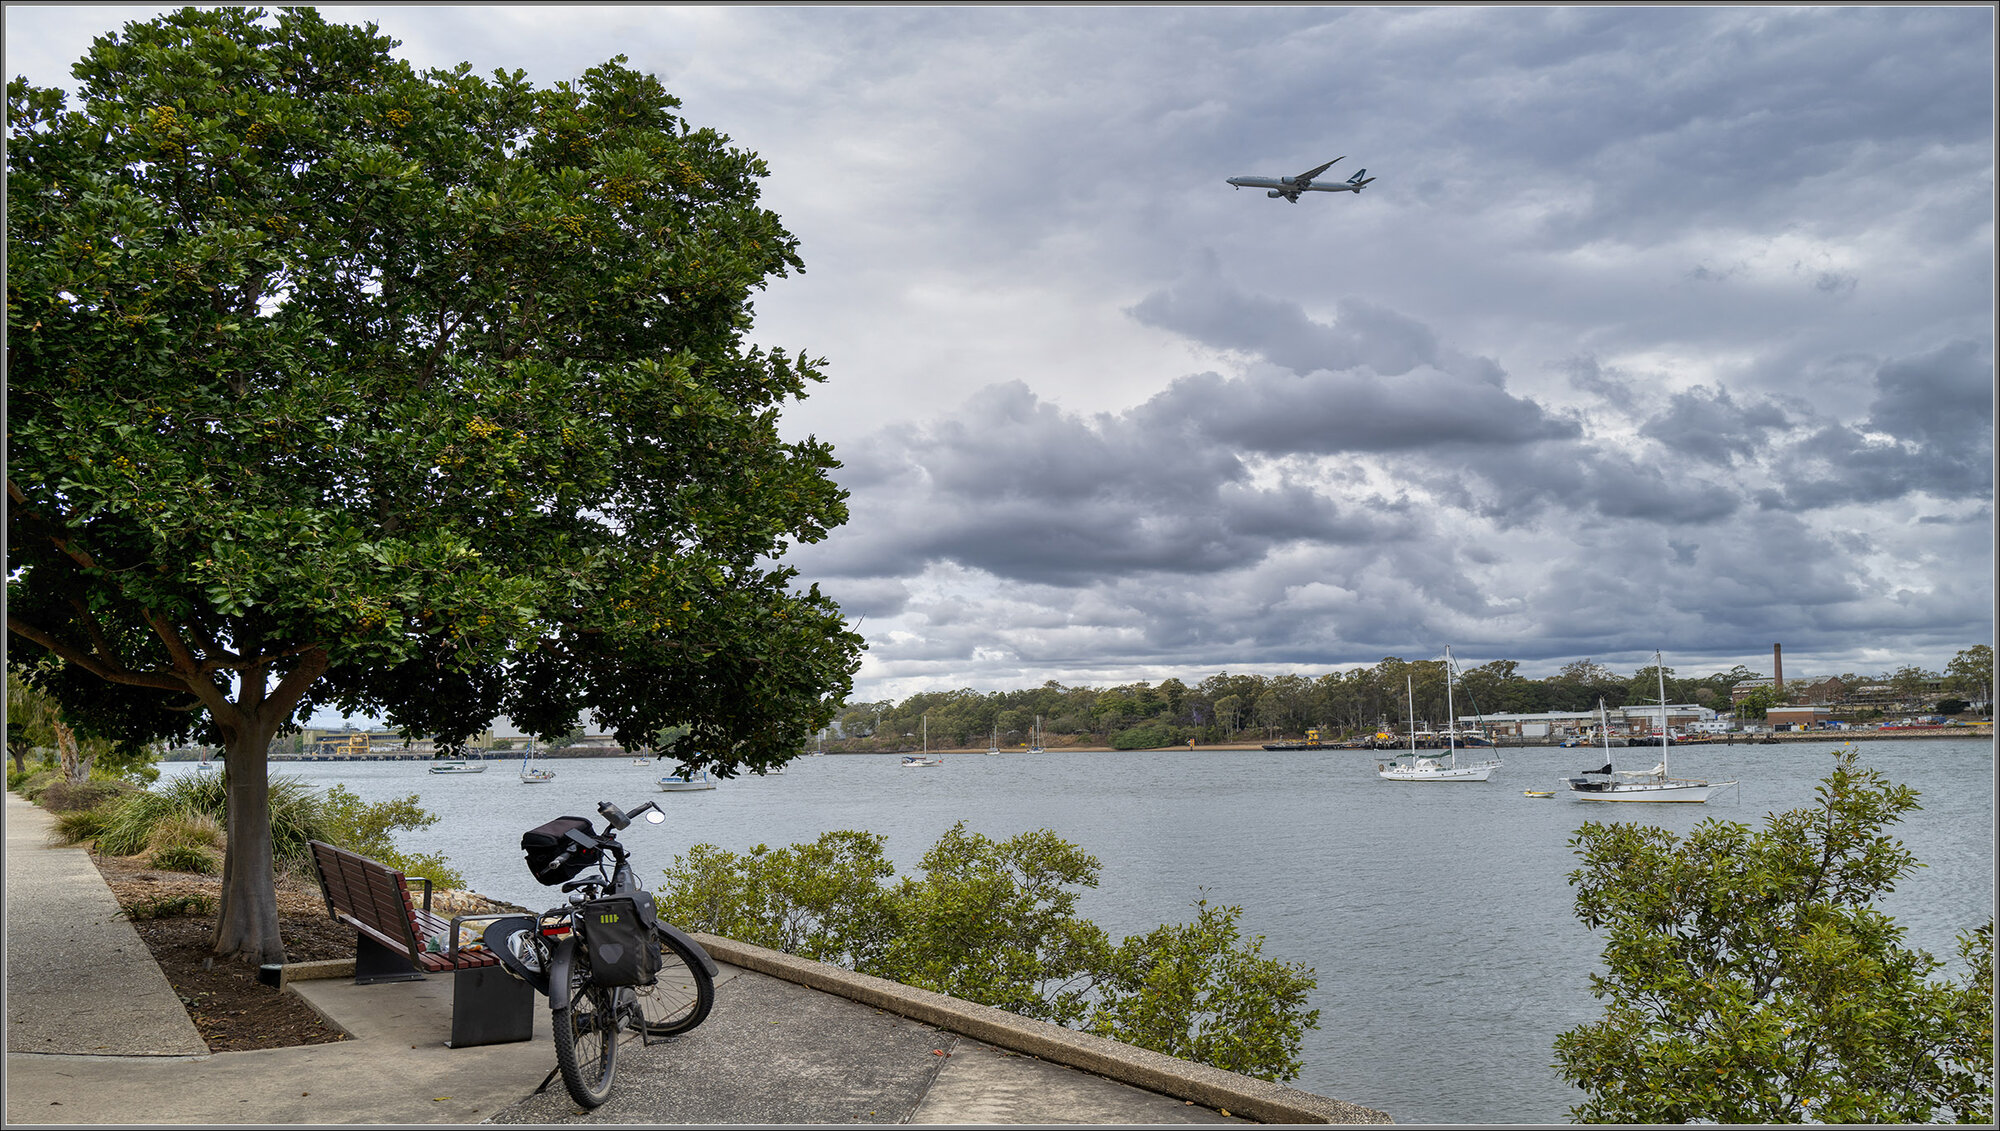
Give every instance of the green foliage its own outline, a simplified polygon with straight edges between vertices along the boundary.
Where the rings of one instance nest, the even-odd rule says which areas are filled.
[[[1130,727],[1113,735],[1110,744],[1114,749],[1123,750],[1152,749],[1169,746],[1180,745],[1185,741],[1177,728],[1155,724]]]
[[[1946,688],[1964,697],[1988,704],[1989,713],[1992,695],[1994,659],[1992,646],[1980,644],[1957,653],[1946,669]]]
[[[1242,946],[1237,925],[1241,907],[1211,907],[1204,897],[1195,903],[1196,918],[1192,923],[1162,925],[1146,935],[1129,938],[1112,954],[1108,974],[1098,985],[1102,998],[1092,1017],[1090,1031],[1117,1040],[1237,1072],[1278,1080],[1295,1076],[1303,1065],[1296,1054],[1306,1031],[1317,1027],[1319,1011],[1305,1009],[1309,993],[1316,987],[1316,971],[1263,957],[1261,936]]]
[[[706,844],[695,845],[667,869],[660,905],[665,917],[678,924],[699,924],[703,930],[812,959],[861,969],[874,967],[881,955],[889,909],[883,882],[894,870],[883,855],[884,837],[868,832],[835,831],[822,834],[816,841],[775,850],[760,844],[743,856]]]
[[[156,869],[201,874],[213,874],[219,870],[221,860],[216,852],[200,845],[184,844],[172,844],[150,852],[147,861],[148,866]]]
[[[129,920],[211,916],[218,910],[215,898],[205,893],[186,893],[139,899],[119,906]]]
[[[1852,748],[1843,752],[1812,807],[1767,816],[1763,830],[1727,821],[1705,820],[1683,840],[1658,827],[1587,822],[1570,842],[1584,864],[1571,875],[1579,920],[1605,934],[1604,973],[1592,975],[1592,993],[1608,1001],[1603,1018],[1564,1033],[1555,1044],[1558,1072],[1590,1096],[1571,1116],[1587,1122],[1922,1122],[1990,1117],[1993,1063],[1990,970],[1965,987],[1926,980],[1940,961],[1902,946],[1903,929],[1873,905],[1919,864],[1885,829],[1918,806],[1915,792],[1855,766]],[[1981,939],[1962,948],[1974,962],[1990,962],[1990,923]]]
[[[116,801],[135,792],[135,787],[117,781],[89,780],[79,783],[59,780],[49,784],[41,791],[37,800],[42,807],[52,813],[64,813],[76,810],[95,809]]]
[[[1317,1025],[1318,1011],[1304,1009],[1315,973],[1261,957],[1262,937],[1242,944],[1235,924],[1241,910],[1199,903],[1196,923],[1161,928],[1113,947],[1099,926],[1074,914],[1079,890],[1096,885],[1100,862],[1046,829],[999,841],[966,830],[962,821],[942,836],[921,861],[921,874],[895,881],[878,834],[842,830],[775,852],[762,844],[744,855],[698,844],[670,865],[657,900],[662,915],[679,924],[1105,1035],[1134,1044],[1272,1080],[1297,1075],[1302,1034]]]
[[[413,876],[428,876],[437,887],[462,888],[464,879],[440,855],[400,850],[390,836],[395,830],[428,828],[437,818],[417,805],[417,796],[368,804],[340,784],[318,793],[296,777],[282,776],[271,779],[269,789],[274,857],[278,867],[306,875],[312,868],[308,841],[315,839],[352,849]],[[200,842],[201,838],[185,830],[213,829],[216,845],[227,822],[227,797],[222,770],[188,772],[159,789],[135,793],[112,808],[96,840],[99,851],[116,856],[134,855],[168,845]]]
[[[1048,830],[1027,831],[1001,843],[965,830],[962,820],[946,832],[921,861],[922,876],[900,880],[889,899],[889,938],[874,972],[902,983],[1061,1024],[1073,1024],[1083,1016],[1093,973],[1102,968],[1108,944],[1101,929],[1074,914],[1079,887],[1096,887],[1099,862]]]
[[[96,38],[74,68],[75,94],[8,83],[8,621],[16,653],[76,730],[133,750],[154,739],[198,736],[242,761],[323,706],[454,744],[505,714],[543,738],[566,733],[587,713],[635,747],[670,725],[686,728],[666,753],[723,773],[785,762],[850,689],[862,645],[834,603],[781,562],[790,546],[821,540],[848,515],[829,446],[780,436],[779,411],[821,378],[821,361],[749,343],[754,291],[802,266],[794,238],[759,200],[765,162],[684,118],[658,79],[612,59],[548,90],[515,73],[416,69],[376,27],[332,24],[314,8],[183,8]],[[283,949],[267,901],[229,897],[217,948],[258,962]],[[231,857],[261,863],[265,845],[230,844]],[[229,870],[232,888],[265,881],[250,867]]]
[[[1758,687],[1745,694],[1735,705],[1735,714],[1740,719],[1765,719],[1771,707],[1783,704],[1785,700],[1781,693],[1770,687]]]
[[[56,834],[63,844],[80,844],[94,840],[100,836],[108,826],[116,809],[116,803],[109,803],[100,807],[89,809],[73,809],[56,814]]]

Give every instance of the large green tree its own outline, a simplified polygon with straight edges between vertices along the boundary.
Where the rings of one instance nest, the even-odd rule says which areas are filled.
[[[1605,933],[1604,972],[1592,975],[1592,991],[1607,1002],[1602,1018],[1562,1034],[1554,1045],[1558,1072],[1589,1097],[1570,1113],[1578,1121],[1630,1123],[1925,1123],[1940,1119],[1990,1123],[1993,1114],[1992,923],[1960,936],[1971,975],[1963,984],[1929,980],[1941,961],[1902,945],[1904,931],[1877,903],[1919,864],[1886,829],[1918,806],[1915,792],[1856,765],[1852,749],[1842,753],[1811,806],[1769,816],[1760,830],[1732,821],[1705,820],[1683,839],[1665,829],[1633,823],[1586,822],[1570,843],[1584,861],[1572,876],[1579,920]]]
[[[631,745],[681,725],[665,753],[724,772],[784,762],[848,692],[861,645],[829,598],[796,588],[781,555],[846,519],[827,446],[778,438],[777,410],[819,378],[814,360],[748,345],[752,291],[800,266],[794,239],[757,200],[762,161],[680,118],[660,82],[615,60],[542,90],[519,74],[415,70],[374,27],[331,24],[310,9],[184,9],[100,38],[73,70],[78,100],[16,80],[8,85],[9,630],[77,726],[129,741],[197,732],[227,751],[229,848],[215,948],[252,964],[282,959],[271,873],[266,752],[272,737],[324,707],[379,716],[406,731],[458,742],[502,713],[541,737],[564,734],[586,712]]]

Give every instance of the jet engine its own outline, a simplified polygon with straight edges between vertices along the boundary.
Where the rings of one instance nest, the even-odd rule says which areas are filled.
[[[1283,191],[1277,190],[1271,190],[1267,192],[1267,196],[1271,198],[1278,198],[1286,195]]]

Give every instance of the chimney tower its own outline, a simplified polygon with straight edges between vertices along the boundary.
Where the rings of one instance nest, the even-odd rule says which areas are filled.
[[[1774,643],[1773,650],[1774,690],[1782,692],[1784,684],[1782,668],[1781,645]]]

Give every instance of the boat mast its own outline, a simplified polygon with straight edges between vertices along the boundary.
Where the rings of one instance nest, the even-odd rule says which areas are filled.
[[[1667,699],[1665,693],[1663,659],[1656,649],[1656,674],[1659,680],[1661,769],[1662,781],[1666,781],[1668,750]]]
[[[1449,644],[1445,649],[1445,658],[1447,682],[1447,701],[1448,705],[1447,722],[1447,734],[1452,768],[1456,770],[1455,717],[1455,707],[1452,695],[1452,658]]]
[[[1414,769],[1416,762],[1416,754],[1414,720],[1413,678],[1406,671],[1406,692],[1408,696],[1409,710],[1409,732],[1411,765]]]

